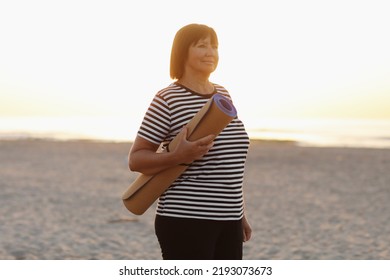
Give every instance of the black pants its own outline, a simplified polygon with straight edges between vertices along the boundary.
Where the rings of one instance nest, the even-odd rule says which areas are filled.
[[[156,215],[155,224],[155,230],[162,252],[163,259],[168,260],[176,259],[193,260],[208,260],[212,259],[221,260],[237,260],[242,259],[243,241],[242,221],[218,221],[195,219],[167,217]]]

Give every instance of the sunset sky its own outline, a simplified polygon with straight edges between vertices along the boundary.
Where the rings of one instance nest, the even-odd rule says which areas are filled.
[[[44,1],[0,1],[0,116],[115,116],[140,117],[156,92],[171,83],[169,76],[169,60],[171,44],[176,31],[188,23],[204,23],[214,28],[219,36],[220,64],[210,80],[225,86],[230,92],[242,118],[390,118],[390,42],[389,38],[390,12],[388,1],[347,1],[343,0],[331,1],[225,1],[209,0],[183,1],[177,0],[147,1]]]

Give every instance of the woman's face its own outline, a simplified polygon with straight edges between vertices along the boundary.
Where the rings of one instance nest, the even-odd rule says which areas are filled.
[[[215,70],[218,64],[219,57],[218,52],[218,46],[211,43],[210,37],[206,37],[208,38],[201,39],[194,45],[190,46],[186,63],[186,67],[193,71],[209,75]]]

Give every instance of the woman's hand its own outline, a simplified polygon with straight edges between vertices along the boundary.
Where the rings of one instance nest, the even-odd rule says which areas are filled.
[[[243,226],[243,242],[249,241],[251,238],[252,233],[252,229],[248,221],[247,220],[245,214],[242,220]]]
[[[179,163],[187,163],[185,164],[191,163],[196,160],[200,159],[212,148],[213,144],[214,135],[211,134],[199,139],[195,141],[188,141],[187,138],[188,128],[184,127],[178,135],[179,139],[178,138],[178,143],[174,151],[171,151],[177,156]]]

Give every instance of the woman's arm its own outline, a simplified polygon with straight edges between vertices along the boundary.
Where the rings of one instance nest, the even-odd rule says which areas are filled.
[[[178,165],[182,163],[190,163],[197,159],[203,158],[201,157],[209,151],[213,144],[214,135],[209,135],[192,142],[186,140],[187,136],[187,129],[185,126],[178,136],[179,140],[178,144],[174,151],[171,151],[167,153],[155,153],[159,146],[146,140],[141,137],[137,136],[129,152],[129,166],[130,170],[139,172],[148,175],[153,175],[170,167]]]

